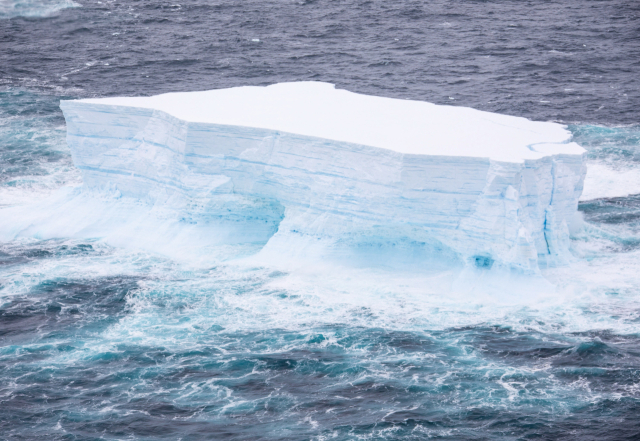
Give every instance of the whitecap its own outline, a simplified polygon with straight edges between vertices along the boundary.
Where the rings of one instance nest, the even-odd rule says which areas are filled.
[[[580,201],[585,201],[606,198],[626,197],[631,195],[640,194],[640,169],[622,164],[618,164],[602,161],[593,161],[588,164],[587,174],[585,179],[583,192]]]

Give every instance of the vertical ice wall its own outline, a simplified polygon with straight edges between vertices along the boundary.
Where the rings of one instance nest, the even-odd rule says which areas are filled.
[[[444,258],[458,259],[479,268],[505,267],[531,273],[541,266],[560,264],[568,259],[569,224],[576,211],[585,173],[581,148],[565,141],[528,144],[524,157],[490,154],[465,155],[453,149],[450,156],[445,144],[440,151],[418,154],[268,128],[184,120],[161,109],[92,101],[65,101],[61,105],[67,121],[68,141],[76,165],[82,172],[86,187],[110,190],[151,204],[168,206],[185,221],[195,225],[231,219],[251,225],[260,222],[275,225],[266,247],[278,253],[305,253],[304,249],[321,245],[335,250],[364,249],[373,254],[402,246],[407,250],[417,247]]]

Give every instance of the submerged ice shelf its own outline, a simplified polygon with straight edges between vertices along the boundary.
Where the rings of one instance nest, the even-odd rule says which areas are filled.
[[[464,108],[355,94],[318,81],[131,98],[110,98],[63,101],[61,105],[67,122],[67,137],[75,165],[81,170],[85,187],[143,202],[165,217],[174,216],[180,224],[206,232],[198,234],[197,247],[219,242],[221,233],[229,241],[256,241],[261,236],[265,243],[261,253],[300,258],[318,253],[351,256],[359,249],[363,254],[379,253],[381,261],[399,251],[444,256],[478,267],[504,267],[530,272],[568,259],[569,227],[577,209],[586,170],[582,148],[570,141],[571,135],[563,126]],[[223,234],[215,225],[234,225]]]

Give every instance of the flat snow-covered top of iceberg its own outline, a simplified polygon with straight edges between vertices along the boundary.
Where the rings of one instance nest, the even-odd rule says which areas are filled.
[[[409,154],[482,157],[511,162],[519,162],[525,159],[534,159],[553,154],[581,154],[585,151],[575,143],[570,143],[571,133],[562,125],[545,122],[536,122],[523,118],[490,113],[469,108],[437,105],[427,102],[396,99],[364,95],[334,88],[333,84],[318,82],[293,82],[277,84],[265,87],[250,86],[199,92],[171,93],[148,97],[130,97],[83,99],[78,102],[155,109],[186,121],[204,123],[261,128],[376,147]]]

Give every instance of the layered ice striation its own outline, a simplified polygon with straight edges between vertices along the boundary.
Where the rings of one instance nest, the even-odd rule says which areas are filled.
[[[301,259],[318,254],[349,259],[377,255],[382,261],[415,255],[457,260],[478,268],[502,267],[527,272],[568,260],[569,227],[575,215],[585,176],[584,149],[570,141],[571,135],[562,125],[431,103],[360,95],[321,82],[294,82],[262,87],[248,87],[132,98],[109,98],[63,101],[61,105],[67,122],[67,137],[75,165],[81,170],[85,187],[140,201],[178,213],[180,223],[196,228],[231,222],[241,226],[232,234],[266,238],[262,253],[277,258]],[[210,236],[202,233],[199,244],[205,246]]]

